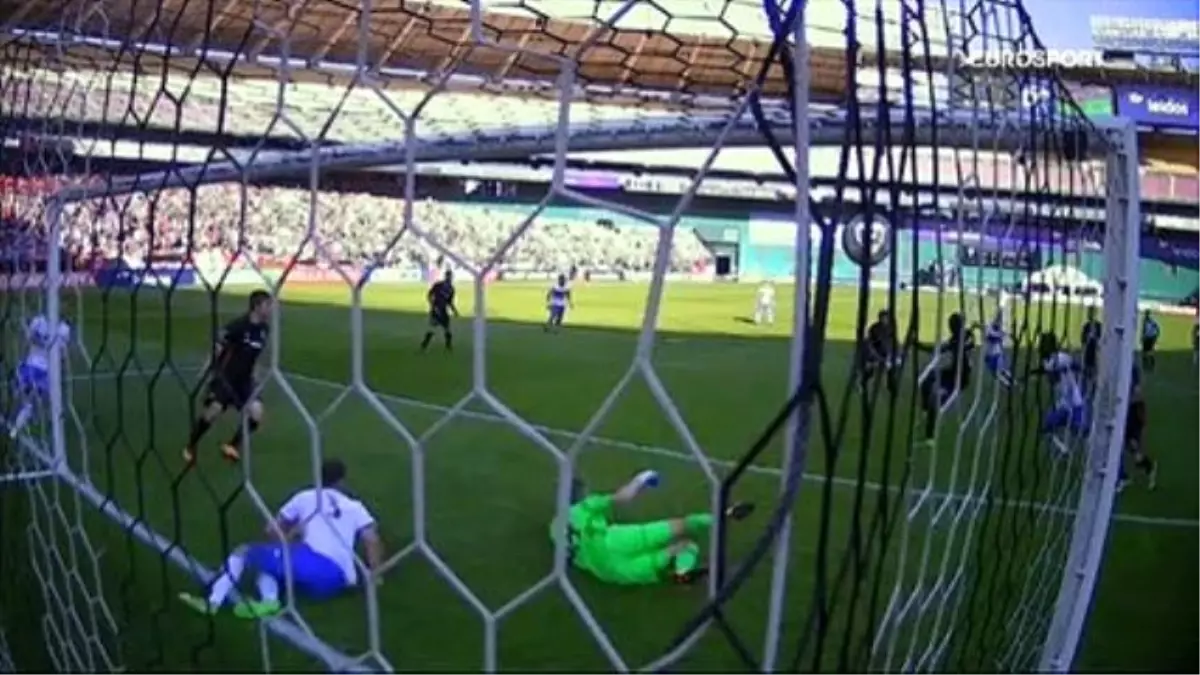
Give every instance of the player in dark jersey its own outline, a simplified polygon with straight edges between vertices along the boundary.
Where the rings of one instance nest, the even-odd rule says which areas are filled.
[[[1142,361],[1143,370],[1148,373],[1153,371],[1156,365],[1156,346],[1161,333],[1161,327],[1150,311],[1146,310],[1143,315],[1141,327]]]
[[[455,292],[453,284],[453,274],[451,270],[446,270],[443,279],[433,284],[426,295],[429,306],[429,325],[420,345],[422,352],[426,349],[432,340],[435,333],[439,328],[443,333],[446,350],[452,350],[453,339],[450,324],[450,315],[459,316],[459,312],[454,304]]]
[[[258,359],[266,347],[269,333],[272,298],[266,291],[258,290],[250,293],[248,311],[226,325],[218,338],[212,360],[206,370],[207,392],[200,415],[194,422],[183,456],[188,464],[196,460],[196,446],[211,427],[214,421],[229,408],[244,412],[247,418],[246,425],[251,434],[257,430],[263,415],[263,404],[253,396],[256,388],[254,373]],[[228,442],[221,447],[222,455],[230,461],[238,461],[241,456],[241,446],[243,439],[243,426],[240,422],[236,431]]]
[[[1085,388],[1090,391],[1092,389],[1097,371],[1099,346],[1102,332],[1102,324],[1096,317],[1096,311],[1095,307],[1089,307],[1086,320],[1081,328],[1080,341],[1082,348],[1082,372]]]
[[[898,354],[895,326],[894,321],[890,312],[883,310],[878,313],[877,320],[868,327],[862,351],[861,387],[865,390],[878,375],[886,373],[895,366]]]
[[[1142,442],[1147,419],[1147,412],[1140,368],[1134,363],[1131,377],[1130,396],[1127,411],[1124,444],[1126,451],[1133,457],[1134,465],[1146,475],[1149,490],[1156,488],[1157,464],[1143,449]],[[1118,482],[1118,490],[1123,489],[1129,481],[1129,476],[1122,461]]]
[[[919,350],[934,353],[933,364],[923,373],[920,383],[921,405],[925,414],[924,427],[924,440],[933,441],[937,418],[942,404],[961,390],[969,387],[972,373],[971,362],[976,346],[973,332],[966,326],[962,314],[954,313],[948,317],[948,338],[939,345],[917,345]]]

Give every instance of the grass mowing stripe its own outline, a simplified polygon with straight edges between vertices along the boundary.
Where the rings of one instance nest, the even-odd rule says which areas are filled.
[[[650,455],[691,462],[693,458],[686,453],[668,448],[597,436],[593,436],[591,440],[600,445],[628,450]],[[1167,527],[1189,529],[1200,529],[1200,521],[1193,519],[1150,516],[1116,513],[1112,515],[1115,522],[1155,527]],[[445,413],[449,407],[378,391],[375,395],[391,403],[422,410]],[[1042,510],[1064,516],[1075,516],[1076,510],[1053,506],[1040,502],[1021,500],[1000,502],[1003,506],[1016,508]],[[312,385],[330,388],[344,388],[346,384],[292,372],[282,372],[285,377]],[[830,481],[839,487],[854,488],[860,483],[849,478],[806,473],[804,479],[814,482]],[[570,439],[579,438],[577,432],[536,424],[530,425],[540,432],[552,436]],[[465,418],[483,422],[506,423],[501,416],[472,411],[461,411],[457,414]],[[934,500],[949,500],[980,503],[986,500],[981,497],[972,497],[936,492],[929,496]],[[781,469],[752,464],[747,470],[762,475],[781,476]],[[868,481],[863,486],[870,491],[896,491],[895,487]],[[711,459],[712,464],[728,468],[734,463],[725,460]],[[95,377],[117,377],[116,373],[107,374],[99,373]],[[71,376],[71,380],[86,380],[90,376]],[[180,371],[199,370],[200,366],[193,366]],[[132,374],[140,371],[125,371]]]

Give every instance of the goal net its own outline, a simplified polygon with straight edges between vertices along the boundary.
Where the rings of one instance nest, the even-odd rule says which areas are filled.
[[[262,2],[78,0],[0,4],[0,296],[3,438],[0,442],[0,671],[386,670],[1014,671],[1070,669],[1102,559],[1128,400],[1137,282],[1138,191],[1133,131],[1086,120],[1055,73],[981,67],[966,56],[1042,49],[1021,3],[726,0]],[[346,542],[325,557],[360,582],[331,598],[314,599],[293,548],[277,548],[281,606],[259,620],[238,620],[228,605],[200,614],[183,599],[210,597],[294,491],[326,481],[325,460],[343,461],[345,485],[324,487],[307,528],[336,528],[327,495],[361,501],[373,515],[384,552],[378,561]],[[689,513],[664,541],[617,557],[647,565],[664,583],[624,588],[609,568],[577,558],[573,485],[603,493],[648,470],[658,479],[621,513],[624,524]],[[270,294],[261,341],[256,380],[197,442],[198,418],[220,393],[211,357],[258,289]],[[454,317],[442,320],[428,286],[451,273],[458,289]],[[250,609],[271,584],[246,573],[229,600]],[[758,507],[742,521],[722,515],[741,502]],[[1089,318],[1103,326],[1094,344],[1080,333]]]

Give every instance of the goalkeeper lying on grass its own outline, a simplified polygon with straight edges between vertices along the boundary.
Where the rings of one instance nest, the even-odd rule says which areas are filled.
[[[605,582],[624,585],[646,585],[669,581],[691,583],[704,577],[708,570],[701,562],[700,548],[695,538],[709,532],[715,519],[710,513],[694,513],[678,518],[627,524],[614,522],[614,507],[631,502],[644,488],[657,486],[659,478],[655,471],[642,471],[614,494],[587,493],[581,480],[573,480],[567,532],[568,558],[573,565]],[[753,505],[746,503],[731,505],[724,516],[736,521],[752,514]],[[551,524],[551,540],[558,534]]]

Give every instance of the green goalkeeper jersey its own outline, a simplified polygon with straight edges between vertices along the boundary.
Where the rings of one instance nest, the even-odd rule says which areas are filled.
[[[611,524],[612,500],[611,495],[593,494],[571,506],[568,513],[568,558],[578,567],[588,570],[597,571],[607,564],[610,556],[605,545],[605,534]],[[551,538],[555,536],[553,523],[551,529]]]

